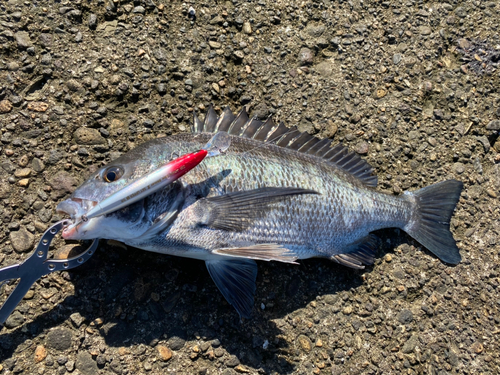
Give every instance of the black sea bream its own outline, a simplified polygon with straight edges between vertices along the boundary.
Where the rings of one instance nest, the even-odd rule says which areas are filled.
[[[58,211],[68,214],[78,226],[72,225],[62,235],[68,239],[86,239],[101,238],[117,240],[144,250],[204,260],[211,276],[222,293],[242,317],[249,317],[252,309],[257,267],[255,260],[291,262],[312,257],[328,258],[349,267],[360,268],[373,263],[377,244],[371,232],[379,229],[393,227],[402,229],[446,263],[456,264],[462,259],[449,228],[449,222],[462,189],[462,182],[449,180],[397,197],[376,191],[377,178],[373,174],[373,168],[358,156],[339,145],[331,147],[331,140],[322,140],[269,120],[264,123],[249,118],[244,109],[236,116],[227,108],[219,118],[211,107],[202,123],[195,115],[191,134],[179,134],[146,142],[98,170],[65,201],[58,205]],[[231,135],[231,145],[225,154],[206,159],[189,173],[163,190],[147,197],[119,211],[81,223],[81,217],[94,205],[132,181],[183,154],[193,152],[203,147],[215,132],[226,131]]]

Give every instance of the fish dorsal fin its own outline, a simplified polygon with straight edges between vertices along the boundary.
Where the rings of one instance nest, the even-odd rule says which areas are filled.
[[[334,165],[353,176],[369,187],[376,187],[378,177],[374,175],[374,169],[363,159],[354,152],[350,151],[341,144],[331,147],[332,141],[327,139],[322,140],[305,132],[301,133],[296,127],[287,128],[281,121],[277,126],[270,116],[264,123],[255,117],[250,118],[245,107],[235,116],[227,106],[220,117],[218,117],[211,104],[203,122],[194,114],[193,124],[191,128],[194,133],[226,131],[230,134],[277,145],[321,158],[327,162]]]

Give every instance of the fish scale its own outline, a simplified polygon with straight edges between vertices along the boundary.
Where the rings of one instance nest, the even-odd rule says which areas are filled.
[[[91,207],[133,180],[153,171],[177,157],[200,150],[219,128],[228,130],[231,144],[227,152],[207,159],[170,186],[135,203],[134,210],[122,211],[91,219],[81,225],[79,233],[72,233],[71,239],[110,238],[146,250],[204,260],[209,273],[223,295],[242,317],[249,317],[252,309],[257,269],[255,260],[276,261],[293,263],[298,259],[317,257],[329,258],[343,265],[358,269],[374,263],[377,246],[373,231],[393,227],[402,229],[446,263],[457,264],[462,257],[449,229],[449,223],[463,186],[460,181],[448,180],[397,197],[376,190],[377,179],[371,166],[354,153],[339,145],[332,147],[331,140],[319,140],[308,134],[299,132],[296,127],[289,129],[268,119],[265,123],[249,117],[244,109],[236,116],[226,107],[221,118],[210,108],[203,122],[195,116],[192,134],[179,134],[146,142],[100,169],[74,192],[68,203],[62,202],[58,208],[62,214],[66,206],[75,208],[72,218],[76,220]],[[125,171],[120,181],[110,184],[104,183],[99,177],[109,166],[118,166]],[[133,219],[129,211],[136,214]]]
[[[398,227],[409,221],[410,204],[402,198],[382,195],[378,192],[366,189],[357,180],[349,181],[339,178],[334,167],[318,163],[317,157],[298,153],[273,145],[264,145],[254,140],[236,138],[232,140],[230,151],[225,155],[204,161],[197,168],[183,178],[183,182],[189,185],[194,185],[220,172],[221,168],[231,170],[230,176],[219,183],[223,192],[241,191],[255,189],[265,186],[298,187],[317,191],[320,196],[301,196],[288,199],[286,203],[276,204],[276,209],[269,212],[266,219],[256,221],[246,232],[231,233],[230,242],[253,242],[266,243],[273,242],[293,245],[293,250],[299,254],[301,259],[316,256],[331,257],[342,252],[346,246],[365,236],[371,231],[391,226]],[[217,249],[228,235],[224,232],[205,229],[195,233],[191,232],[188,241],[179,252],[185,253],[185,246],[192,246],[208,249]],[[178,237],[183,228],[184,218],[180,216],[166,235],[161,247],[152,250],[175,254],[176,250],[171,246],[179,244]],[[209,133],[197,135],[196,144],[190,143],[185,135],[172,136],[174,143],[184,145],[178,150],[181,154],[190,152],[197,149],[211,137]],[[289,213],[278,208],[281,206],[293,211]],[[215,190],[207,197],[221,194]],[[308,230],[301,230],[300,226],[306,226]]]

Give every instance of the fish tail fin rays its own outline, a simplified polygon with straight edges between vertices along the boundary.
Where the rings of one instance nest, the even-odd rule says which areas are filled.
[[[206,266],[213,280],[222,294],[226,299],[237,311],[240,317],[250,318],[254,302],[254,294],[256,289],[257,265],[254,260],[246,259],[236,259],[232,259],[210,260],[206,261]]]
[[[448,180],[421,189],[415,192],[406,192],[405,194],[412,196],[415,200],[415,212],[412,218],[406,226],[402,229],[424,246],[442,261],[449,264],[458,264],[461,260],[461,256],[458,248],[450,230],[450,220],[460,196],[463,186],[462,182],[455,180]]]

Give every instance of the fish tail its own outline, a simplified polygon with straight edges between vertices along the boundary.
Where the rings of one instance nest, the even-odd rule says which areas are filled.
[[[403,229],[410,235],[434,254],[442,261],[449,264],[458,264],[461,260],[461,256],[458,248],[450,230],[450,220],[460,196],[463,186],[462,182],[455,180],[448,180],[421,189],[414,192],[406,192],[405,194],[413,198],[415,205],[411,220],[407,223]]]

